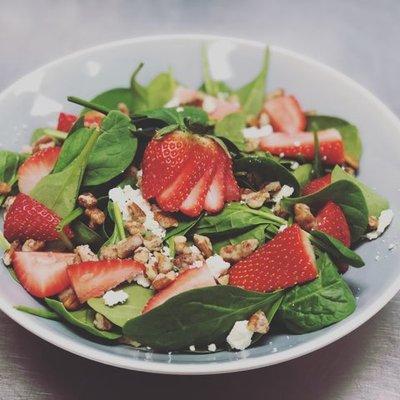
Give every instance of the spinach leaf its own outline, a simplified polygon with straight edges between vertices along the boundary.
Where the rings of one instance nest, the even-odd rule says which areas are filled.
[[[369,216],[379,216],[382,211],[389,208],[389,204],[388,200],[371,189],[368,186],[361,182],[355,177],[347,173],[341,168],[337,165],[332,172],[332,182],[335,182],[345,180],[351,182],[357,186],[362,192],[364,196],[367,205],[368,211]]]
[[[256,311],[261,310],[268,314],[275,304],[283,297],[283,292],[267,293],[259,293],[246,291],[242,289],[230,286],[216,286],[187,291],[172,298],[160,306],[147,313],[128,321],[123,328],[124,335],[131,337],[143,344],[159,350],[178,350],[187,348],[191,345],[204,346],[210,343],[222,344],[236,321],[246,319]]]
[[[304,203],[314,208],[322,207],[327,201],[331,200],[340,206],[346,217],[350,230],[353,243],[358,240],[365,232],[368,224],[368,211],[365,199],[361,190],[353,182],[342,180],[333,183],[321,190],[310,195],[294,198],[286,198],[281,201],[281,205],[289,210],[295,203]]]
[[[58,142],[62,142],[63,141],[67,138],[68,134],[68,133],[54,129],[48,128],[37,128],[33,133],[31,137],[30,143],[32,144],[44,136],[48,136],[54,139]]]
[[[164,122],[168,125],[178,125],[181,129],[186,130],[186,123],[206,125],[209,121],[207,113],[203,110],[197,107],[187,106],[186,107],[182,107],[182,111],[179,111],[175,108],[161,108],[144,111],[140,114],[150,118],[160,120]]]
[[[346,283],[342,278],[334,265],[325,253],[318,259],[319,277],[315,280],[309,283],[295,287],[288,292],[285,296],[279,311],[279,316],[289,331],[298,334],[310,332],[318,330],[342,320],[354,312],[356,305],[356,301],[350,289]]]
[[[12,186],[16,183],[17,179],[17,173],[21,160],[21,156],[17,153],[12,152],[4,150],[0,150],[0,182],[4,182]],[[6,197],[5,195],[0,195],[0,206]]]
[[[77,327],[95,336],[99,337],[103,339],[112,340],[118,339],[122,335],[118,332],[114,331],[102,331],[96,328],[93,323],[94,317],[94,311],[86,306],[76,311],[68,311],[61,302],[50,298],[45,299],[46,304],[58,314],[62,319],[66,321],[72,325]]]
[[[234,113],[228,115],[219,121],[215,124],[215,135],[229,140],[234,143],[237,148],[243,151],[245,146],[245,142],[242,130],[246,127],[246,118],[244,114],[240,113]]]
[[[0,230],[0,249],[2,249],[4,251],[9,250],[11,246],[7,239],[5,238],[3,233]]]
[[[310,182],[312,178],[312,173],[313,167],[312,165],[307,163],[307,164],[300,165],[297,169],[295,169],[292,173],[298,181],[300,188],[303,188],[306,184]]]
[[[47,309],[43,308],[35,308],[22,305],[18,305],[20,306],[15,306],[15,309],[19,310],[19,311],[27,313],[36,316],[47,319],[59,321],[60,317],[55,313]]]
[[[130,88],[115,88],[110,90],[109,90],[102,93],[93,98],[90,102],[103,106],[110,110],[118,110],[118,103],[124,103],[128,108],[131,112],[134,108],[134,99]],[[80,114],[83,115],[91,109],[85,107]]]
[[[85,245],[85,244],[89,245],[92,250],[97,251],[104,243],[105,239],[101,236],[95,231],[90,228],[85,224],[81,221],[77,220],[79,221],[74,221],[71,225],[73,232],[74,232],[74,236],[73,240],[75,245]]]
[[[261,70],[254,80],[244,86],[236,91],[237,96],[238,95],[244,114],[248,117],[255,116],[259,113],[262,108],[264,101],[265,97],[266,83],[266,79],[269,66],[269,50],[270,49],[266,48],[264,58],[263,65]]]
[[[142,287],[136,284],[130,284],[120,288],[129,296],[125,303],[116,305],[112,307],[107,306],[102,298],[93,298],[88,300],[88,305],[95,311],[101,314],[117,326],[123,327],[125,323],[135,317],[139,316],[147,302],[153,295],[153,290]]]

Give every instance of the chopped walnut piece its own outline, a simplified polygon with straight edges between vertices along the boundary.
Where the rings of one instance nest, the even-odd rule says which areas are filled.
[[[136,249],[134,253],[134,257],[133,257],[135,261],[145,264],[149,261],[150,254],[149,250],[144,247],[140,247]]]
[[[180,254],[184,252],[184,251],[187,246],[187,238],[184,236],[176,236],[173,238],[174,246],[176,254]]]
[[[105,331],[109,331],[112,329],[113,325],[108,319],[101,314],[100,313],[96,313],[95,316],[93,323],[97,329]]]
[[[99,209],[97,208],[88,208],[86,209],[85,210],[85,214],[89,219],[89,220],[88,224],[89,228],[94,229],[103,224],[106,218],[105,213]]]
[[[71,286],[63,291],[58,295],[59,300],[63,303],[64,307],[68,310],[76,310],[80,308],[81,304],[75,292]]]
[[[157,206],[153,205],[152,204],[151,208],[153,212],[155,221],[157,222],[165,229],[178,226],[178,220],[168,213],[161,211]]]
[[[252,152],[257,150],[259,146],[260,140],[261,139],[255,138],[245,138],[245,151],[248,152]]]
[[[152,285],[155,290],[159,290],[163,289],[172,283],[176,278],[176,273],[172,271],[171,271],[166,274],[162,273],[159,273],[152,282]]]
[[[103,246],[100,250],[100,254],[99,256],[100,260],[117,259],[118,257],[118,253],[116,245],[111,245],[107,246]]]
[[[193,238],[194,243],[198,248],[204,257],[204,258],[208,258],[212,256],[213,254],[212,244],[209,238],[206,236],[195,234]]]
[[[97,200],[95,196],[91,193],[89,192],[85,192],[87,193],[82,193],[82,194],[78,196],[78,204],[83,207],[87,209],[88,208],[93,208],[97,206]]]
[[[11,265],[11,259],[14,252],[21,248],[20,242],[16,240],[10,243],[10,248],[4,252],[3,259],[4,264],[7,266]]]
[[[162,239],[156,235],[150,234],[148,236],[143,238],[143,243],[146,248],[151,251],[153,251],[160,250],[162,243]]]
[[[177,255],[173,261],[174,265],[179,269],[182,269],[194,266],[199,263],[203,263],[204,262],[204,258],[202,254],[199,249],[195,246],[186,246],[183,250],[183,252]]]
[[[152,281],[156,278],[159,273],[158,269],[156,264],[146,264],[145,269],[146,267],[145,271],[146,277],[151,281]]]
[[[302,203],[298,203],[294,205],[294,219],[296,223],[298,223],[301,228],[307,231],[310,231],[316,227],[316,219],[312,213],[308,205]]]
[[[40,240],[29,239],[24,242],[24,243],[21,250],[24,252],[33,252],[43,250],[45,246],[45,242]]]
[[[286,218],[289,214],[287,210],[283,208],[280,204],[275,204],[272,210],[274,214],[282,218]]]
[[[125,223],[124,221],[124,226],[129,233],[131,235],[144,234],[145,230],[143,223],[136,221],[126,221]]]
[[[368,229],[369,231],[373,231],[377,230],[379,223],[379,219],[375,216],[369,216],[368,221]]]
[[[116,106],[118,106],[118,110],[122,113],[128,116],[129,116],[129,110],[126,104],[122,102],[121,102]]]
[[[129,210],[133,221],[143,224],[144,223],[146,219],[146,215],[144,212],[136,203],[133,202],[127,206]]]
[[[353,176],[357,175],[356,174],[356,169],[353,168],[349,166],[344,166],[343,169],[345,172]]]
[[[116,245],[116,248],[118,257],[122,259],[127,258],[133,255],[134,251],[138,248],[143,244],[143,240],[141,236],[139,235],[134,235],[136,236],[131,236],[118,242]]]
[[[11,187],[8,183],[4,182],[0,182],[0,195],[6,195],[10,193],[12,188]]]
[[[252,191],[249,189],[244,189],[241,195],[241,200],[245,202],[250,208],[257,209],[263,206],[263,205],[270,197],[269,192],[264,190],[257,191],[257,192]]]
[[[250,330],[257,333],[266,334],[269,330],[269,323],[264,312],[260,310],[253,314],[250,318],[247,326],[249,330]]]
[[[229,274],[225,274],[227,275],[223,275],[217,278],[218,283],[221,285],[228,285],[229,283]]]
[[[228,262],[233,263],[237,262],[253,253],[257,248],[260,242],[256,239],[248,239],[234,245],[229,245],[225,246],[220,249],[220,255],[224,260]]]
[[[263,186],[261,190],[263,191],[267,191],[270,195],[275,193],[281,190],[282,186],[280,182],[278,181],[273,181]]]
[[[173,263],[171,259],[167,256],[159,252],[155,252],[154,255],[156,257],[157,261],[157,265],[158,271],[165,274],[169,272],[173,269]]]
[[[81,245],[76,247],[74,251],[75,253],[79,258],[82,262],[91,261],[98,261],[98,256],[90,249],[89,245]]]

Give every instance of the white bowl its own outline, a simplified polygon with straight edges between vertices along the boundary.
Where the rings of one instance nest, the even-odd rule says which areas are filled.
[[[140,61],[146,62],[140,77],[144,82],[157,73],[171,66],[178,81],[197,88],[201,81],[200,49],[205,42],[213,45],[212,67],[220,79],[226,79],[235,86],[250,80],[259,69],[265,44],[259,42],[203,35],[167,35],[126,40],[103,45],[78,52],[51,63],[23,77],[0,94],[0,112],[2,123],[0,139],[3,148],[19,150],[27,143],[33,129],[47,125],[55,126],[59,110],[78,112],[78,108],[66,101],[66,95],[75,95],[87,99],[104,90],[117,86],[127,86],[131,72]],[[109,346],[88,340],[60,323],[38,318],[15,310],[13,306],[21,304],[38,307],[37,302],[12,280],[5,268],[0,268],[0,307],[8,316],[33,333],[55,345],[76,354],[99,362],[133,370],[173,374],[209,374],[241,371],[275,364],[304,355],[329,344],[351,332],[378,312],[400,289],[399,263],[396,249],[389,251],[388,244],[398,239],[399,219],[395,220],[384,238],[359,247],[359,252],[367,264],[363,269],[352,269],[344,276],[357,296],[357,309],[349,318],[328,328],[306,335],[273,335],[267,344],[237,353],[225,352],[208,355],[168,355],[142,352],[126,346]],[[318,62],[284,49],[272,46],[270,72],[268,82],[269,89],[281,87],[296,95],[305,109],[316,109],[322,114],[335,115],[351,121],[359,127],[365,149],[361,167],[361,179],[389,198],[393,210],[397,213],[400,204],[398,188],[394,177],[400,169],[400,122],[390,110],[369,92],[344,75]],[[374,260],[379,251],[381,261]]]

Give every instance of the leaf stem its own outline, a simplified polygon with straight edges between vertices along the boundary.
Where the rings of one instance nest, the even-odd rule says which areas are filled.
[[[113,202],[113,206],[114,216],[115,222],[120,239],[121,240],[125,239],[126,237],[125,230],[123,224],[120,208],[116,202]]]
[[[69,251],[74,249],[74,245],[73,244],[65,233],[66,232],[60,231],[58,234],[60,239]]]
[[[81,215],[83,214],[83,209],[81,208],[77,208],[72,211],[64,218],[63,218],[57,226],[56,228],[57,232],[59,232],[63,231],[64,228]]]
[[[83,99],[73,96],[69,96],[68,95],[67,100],[71,102],[82,106],[99,112],[104,114],[107,115],[111,110],[101,105],[87,101]]]

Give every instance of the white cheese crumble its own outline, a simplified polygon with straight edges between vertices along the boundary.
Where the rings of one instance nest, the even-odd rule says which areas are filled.
[[[143,274],[139,274],[134,280],[137,284],[145,288],[146,288],[150,287],[151,283]]]
[[[297,170],[295,169],[299,168],[300,164],[296,161],[293,161],[294,162],[291,162],[290,168],[293,170]]]
[[[116,290],[118,291],[110,290],[104,294],[102,298],[103,298],[105,305],[111,307],[117,304],[122,304],[126,302],[128,298],[129,297],[127,293],[122,290]]]
[[[243,350],[247,348],[251,344],[251,340],[253,333],[252,331],[248,329],[248,320],[244,320],[240,321],[236,321],[232,329],[226,339],[226,340],[232,349]]]
[[[122,213],[122,218],[126,221],[131,218],[128,206],[134,202],[145,214],[146,218],[144,223],[144,227],[155,235],[161,238],[165,238],[165,230],[154,218],[154,214],[151,210],[149,202],[143,198],[142,194],[140,189],[133,189],[130,185],[126,185],[123,189],[118,187],[114,188],[109,191],[109,198],[113,201],[117,203]]]
[[[242,131],[244,137],[248,139],[256,139],[267,136],[273,133],[273,129],[271,125],[267,124],[259,128],[258,127],[254,127],[244,128]]]
[[[290,197],[294,192],[294,188],[287,185],[283,185],[281,189],[273,196],[272,201],[276,203],[279,203],[283,198]]]
[[[215,352],[217,348],[215,344],[213,343],[212,343],[208,345],[208,351],[213,352]]]
[[[207,113],[211,113],[215,111],[217,107],[217,102],[215,98],[211,96],[205,96],[202,106],[203,110]]]
[[[223,258],[219,255],[216,254],[206,259],[206,264],[214,277],[214,278],[218,278],[219,277],[227,271],[230,267],[230,263],[223,260]]]
[[[192,344],[189,348],[190,351],[192,352],[196,351],[194,344],[193,346]]]
[[[289,226],[286,224],[284,224],[280,226],[278,230],[278,232],[282,232]]]
[[[380,215],[378,221],[378,226],[376,230],[368,233],[367,232],[366,237],[370,240],[372,240],[378,238],[392,222],[394,215],[393,211],[390,209],[386,209],[388,210],[383,210]]]
[[[177,107],[176,110],[179,114],[180,113],[184,111],[184,108],[182,107]]]
[[[280,158],[284,158],[285,157],[285,153],[281,152],[279,155]]]

